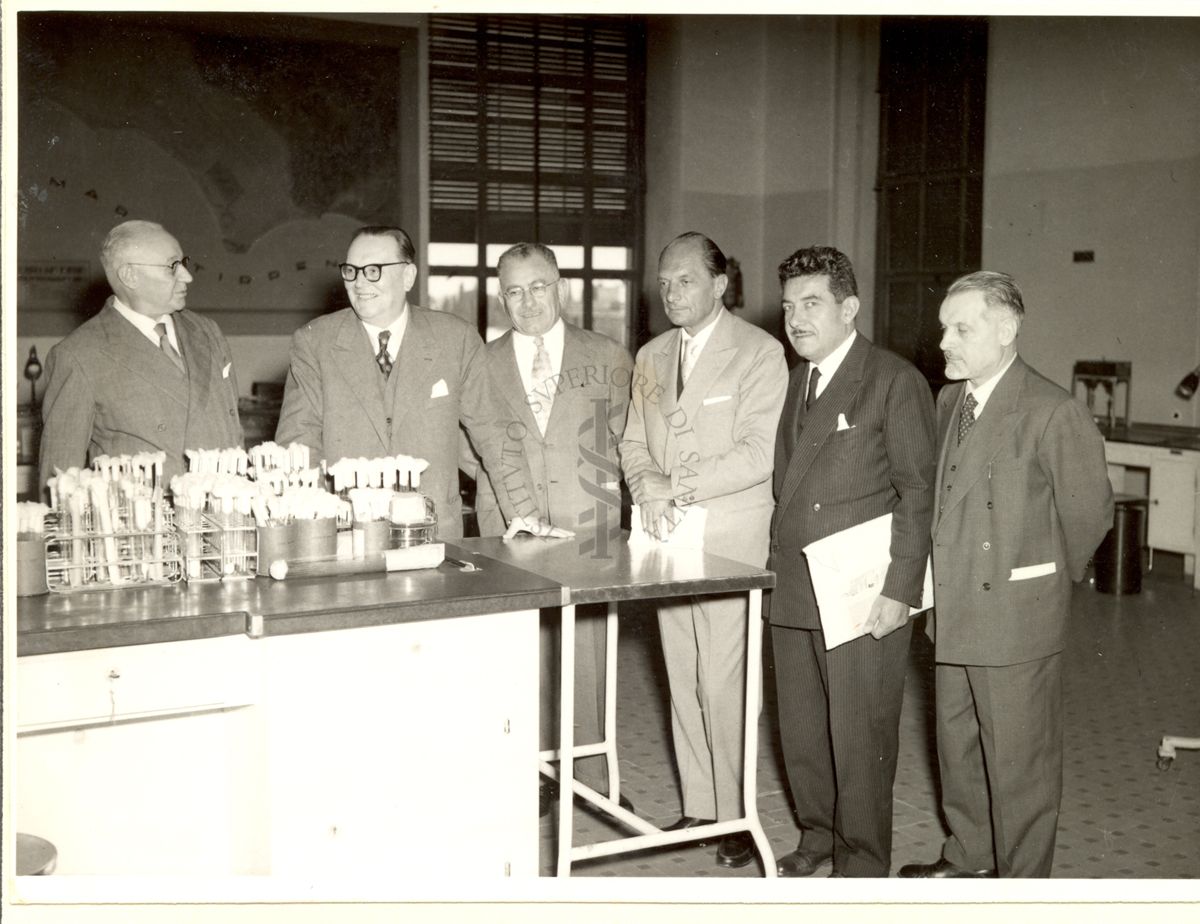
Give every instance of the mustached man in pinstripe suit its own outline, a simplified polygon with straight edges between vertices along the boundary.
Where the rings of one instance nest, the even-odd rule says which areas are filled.
[[[770,609],[782,746],[788,779],[802,834],[798,848],[778,861],[780,876],[809,876],[832,858],[833,876],[887,877],[890,866],[893,786],[897,757],[898,726],[910,638],[909,607],[920,603],[929,551],[935,468],[934,409],[929,385],[910,363],[874,345],[854,329],[859,302],[853,268],[845,255],[830,247],[813,247],[795,252],[779,268],[786,333],[803,362],[793,370],[776,442],[774,479],[777,505],[773,527],[771,566],[778,574]],[[827,651],[803,548],[809,543],[888,513],[893,514],[889,568],[866,625],[868,634]]]

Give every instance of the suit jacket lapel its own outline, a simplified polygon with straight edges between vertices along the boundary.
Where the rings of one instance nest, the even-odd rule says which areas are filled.
[[[736,356],[737,344],[735,334],[736,318],[720,316],[716,322],[716,326],[690,374],[682,394],[677,403],[682,412],[681,419],[694,420],[705,397],[709,396],[711,388],[730,361]],[[722,315],[728,314],[727,309],[721,308]]]
[[[515,340],[511,330],[501,337],[494,349],[498,351],[499,361],[491,365],[494,372],[496,386],[514,414],[514,419],[519,421],[529,435],[541,439],[542,437],[535,418],[527,400],[527,395],[515,352]],[[564,347],[564,366],[567,351]]]
[[[207,399],[212,383],[211,371],[213,363],[211,348],[208,338],[202,334],[200,328],[189,315],[183,312],[178,312],[173,316],[182,355],[184,359],[191,385],[192,399],[198,407],[203,406]]]
[[[402,425],[415,408],[422,408],[431,396],[431,386],[436,383],[430,381],[440,347],[425,317],[410,305],[408,324],[404,334],[393,375],[400,374],[399,381],[388,383],[394,388],[392,405],[388,409],[393,417],[393,432],[399,432]]]
[[[558,389],[553,402],[547,428],[547,432],[565,417],[572,417],[569,411],[569,406],[575,400],[569,378],[565,377],[569,369],[583,370],[588,359],[583,347],[582,340],[576,328],[564,321],[564,344],[559,371]]]
[[[188,381],[186,376],[182,376],[169,358],[114,308],[110,297],[101,312],[100,319],[105,331],[107,354],[118,364],[152,388],[162,392],[186,410],[188,403]]]
[[[987,471],[990,460],[997,454],[1005,438],[1019,420],[1016,411],[1024,378],[1024,363],[1017,357],[997,384],[972,429],[963,449],[950,496],[946,500],[938,522],[961,501],[974,485]],[[942,491],[942,478],[944,474],[944,461],[949,452],[949,443],[956,431],[954,426],[965,390],[965,384],[954,402],[953,413],[948,417],[942,457],[939,461],[938,490]]]
[[[831,433],[835,432],[839,413],[846,413],[861,385],[865,360],[872,346],[870,341],[858,334],[848,353],[817,401],[808,411],[805,417],[801,437],[789,462],[780,493],[779,505],[782,510],[789,504],[807,471]],[[797,393],[796,398],[803,401],[802,396]]]
[[[355,314],[351,311],[345,315],[334,339],[333,348],[337,356],[336,366],[362,407],[367,419],[376,431],[382,444],[388,446],[388,430],[386,422],[386,411],[382,398],[383,391],[380,387],[380,370],[374,359],[369,337]],[[401,348],[402,355],[411,335],[413,326],[410,319],[410,323]]]

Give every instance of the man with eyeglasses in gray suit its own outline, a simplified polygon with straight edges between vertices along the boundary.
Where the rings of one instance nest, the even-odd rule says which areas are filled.
[[[176,239],[160,223],[131,219],[111,228],[102,245],[99,259],[113,293],[98,313],[49,350],[46,362],[47,384],[42,407],[44,421],[40,453],[40,488],[59,470],[85,466],[96,456],[165,452],[164,476],[167,480],[186,469],[183,451],[190,448],[224,448],[242,445],[243,436],[238,413],[238,389],[227,342],[214,322],[185,308],[191,277],[189,262]]]
[[[481,338],[472,326],[452,315],[409,305],[407,298],[417,279],[415,251],[409,235],[399,227],[369,226],[355,231],[340,269],[350,306],[312,321],[294,334],[276,443],[300,442],[331,464],[345,458],[372,458],[402,454],[424,459],[430,464],[421,477],[421,490],[434,500],[440,538],[455,539],[464,534],[458,473],[460,424],[497,488],[497,500],[510,531],[521,527],[540,535],[562,534],[540,520],[529,485],[528,467],[518,441],[509,441],[504,423],[511,418],[488,386]]]

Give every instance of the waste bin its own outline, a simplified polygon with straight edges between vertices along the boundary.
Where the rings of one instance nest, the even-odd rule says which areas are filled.
[[[1114,507],[1114,523],[1094,555],[1096,589],[1101,592],[1115,595],[1136,594],[1140,592],[1142,575],[1140,537],[1145,515],[1146,499],[1141,497],[1117,497]]]

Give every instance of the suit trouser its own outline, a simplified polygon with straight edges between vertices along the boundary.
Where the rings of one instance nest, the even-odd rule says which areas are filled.
[[[686,598],[658,609],[659,625],[670,690],[673,741],[683,798],[683,814],[697,818],[725,820],[742,816],[742,763],[744,743],[744,720],[747,598],[742,594]]]
[[[1000,877],[1049,877],[1052,866],[1062,788],[1063,745],[1062,722],[1062,654],[1049,657],[1007,667],[936,664],[936,720],[943,809],[951,832],[943,847],[943,857],[957,866],[972,870],[995,869]]]
[[[576,607],[574,697],[576,745],[590,744],[602,740],[604,727],[604,694],[606,650],[606,604],[590,604]],[[541,610],[540,635],[540,749],[558,748],[560,704],[559,688],[561,611],[553,608]],[[574,761],[574,777],[606,795],[608,783],[607,761],[603,755],[594,755]]]
[[[816,855],[832,855],[834,870],[846,876],[886,877],[890,871],[893,818],[893,788],[898,752],[898,729],[912,628],[911,622],[880,640],[863,636],[826,652],[822,631],[772,626],[772,636],[782,748],[791,793],[802,832],[800,847]]]

